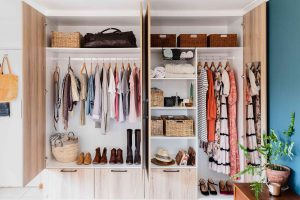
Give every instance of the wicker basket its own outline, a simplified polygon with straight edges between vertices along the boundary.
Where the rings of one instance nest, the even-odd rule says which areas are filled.
[[[151,34],[151,47],[176,47],[176,34]]]
[[[208,41],[209,47],[237,47],[237,34],[212,34],[208,36]]]
[[[180,34],[177,38],[177,43],[178,47],[207,47],[207,35],[205,34]]]
[[[51,136],[50,140],[52,151],[52,153],[54,157],[58,162],[67,163],[76,161],[79,151],[79,147],[78,138],[73,135],[75,134],[71,133],[68,134],[55,134]]]
[[[162,136],[163,134],[163,121],[161,117],[152,116],[151,119],[151,135],[156,136]]]
[[[193,119],[190,118],[186,116],[162,116],[164,123],[164,132],[165,136],[174,137],[185,137],[194,136],[194,126]]]
[[[78,32],[65,33],[63,32],[52,32],[51,37],[51,45],[52,47],[61,48],[80,48],[81,44],[82,35]]]
[[[157,88],[151,88],[151,107],[163,107],[164,105],[164,95],[163,91]]]

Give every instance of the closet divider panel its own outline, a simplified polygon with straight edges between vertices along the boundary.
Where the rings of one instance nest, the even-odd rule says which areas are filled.
[[[266,61],[267,53],[267,37],[266,33],[267,29],[266,3],[262,3],[261,5],[255,8],[245,15],[244,14],[243,21],[244,31],[243,37],[244,53],[244,64],[245,76],[246,74],[246,64],[253,62],[261,62],[261,134],[266,134],[267,130],[267,59]],[[244,120],[244,145],[246,145],[246,120]],[[250,176],[246,176],[244,180],[249,181],[252,179]],[[246,116],[246,106],[244,106],[244,116]],[[244,88],[246,88],[246,79],[244,79]]]
[[[45,16],[25,3],[23,3],[23,84],[23,124],[24,134],[23,138],[24,152],[24,165],[23,184],[25,185],[37,175],[45,168],[45,163],[44,159],[45,155]]]

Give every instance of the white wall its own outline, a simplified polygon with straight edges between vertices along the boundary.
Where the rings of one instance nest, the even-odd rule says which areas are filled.
[[[23,181],[23,153],[22,115],[22,67],[22,17],[21,0],[1,0],[0,3],[1,10],[0,15],[0,25],[1,29],[0,46],[0,57],[1,61],[4,54],[8,54],[13,72],[19,76],[19,92],[17,100],[11,103],[11,117],[1,117],[0,120],[0,187],[12,187],[21,186]]]

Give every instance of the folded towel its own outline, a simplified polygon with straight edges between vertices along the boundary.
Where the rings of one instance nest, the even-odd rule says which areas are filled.
[[[163,55],[166,57],[164,58],[171,59],[173,58],[173,54],[171,49],[164,49],[163,51]]]
[[[166,71],[164,67],[163,67],[157,66],[159,67],[155,67],[154,71],[156,79],[157,78],[164,78],[166,73]]]
[[[151,78],[153,78],[157,75],[155,75],[155,71],[151,69]]]
[[[195,78],[195,74],[184,74],[170,73],[167,72],[165,78]]]
[[[182,52],[180,56],[180,59],[192,59],[194,57],[194,53],[192,51],[188,51],[186,52]]]
[[[195,67],[193,65],[189,64],[166,64],[165,66],[165,70],[167,73],[182,74],[194,74],[195,72]]]

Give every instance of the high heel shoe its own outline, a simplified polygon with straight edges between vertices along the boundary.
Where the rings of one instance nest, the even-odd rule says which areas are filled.
[[[217,191],[215,187],[215,185],[218,185],[214,183],[212,179],[208,179],[207,185],[208,187],[209,193],[212,195],[217,195]]]
[[[203,195],[208,196],[209,194],[208,189],[206,183],[204,179],[200,179],[199,182],[199,187],[200,191]]]

